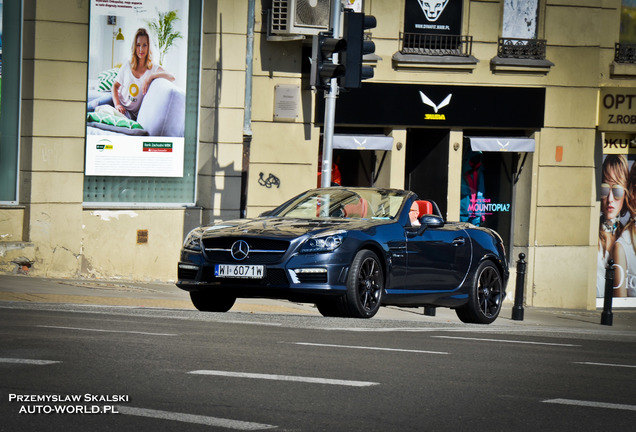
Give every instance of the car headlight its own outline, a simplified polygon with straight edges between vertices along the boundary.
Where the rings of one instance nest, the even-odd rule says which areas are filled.
[[[338,248],[342,243],[347,235],[346,231],[335,231],[337,232],[323,233],[311,237],[305,241],[300,250],[301,253],[330,252]]]
[[[194,251],[201,251],[201,238],[203,233],[203,229],[199,227],[194,229],[188,233],[183,244],[183,248]]]

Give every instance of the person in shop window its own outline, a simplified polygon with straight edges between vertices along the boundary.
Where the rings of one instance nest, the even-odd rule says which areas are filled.
[[[624,155],[608,155],[603,166],[603,183],[601,187],[601,207],[603,211],[599,241],[599,272],[597,283],[598,296],[603,297],[604,292],[605,274],[603,270],[603,292],[600,291],[600,268],[601,240],[605,241],[606,245],[611,242],[613,231],[615,241],[612,246],[612,258],[615,264],[615,269],[613,297],[636,297],[636,224],[635,220],[636,214],[636,163],[633,164],[623,184],[622,176],[627,170],[627,162]],[[630,216],[624,228],[621,225],[620,216],[625,215],[628,210]],[[604,168],[608,164],[608,169]],[[606,262],[602,265],[607,266]]]

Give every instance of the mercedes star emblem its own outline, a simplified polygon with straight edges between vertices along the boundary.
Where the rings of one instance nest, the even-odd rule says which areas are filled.
[[[231,254],[234,259],[238,261],[242,261],[242,260],[246,259],[249,253],[249,246],[247,242],[243,240],[239,240],[234,242],[231,248]]]

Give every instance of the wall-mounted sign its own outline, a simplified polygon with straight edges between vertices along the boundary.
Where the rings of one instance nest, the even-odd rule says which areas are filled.
[[[362,88],[341,93],[338,99],[335,120],[338,125],[402,126],[411,127],[477,127],[529,129],[537,130],[543,127],[545,106],[545,88],[465,86],[406,84],[363,83]],[[324,98],[317,95],[315,122],[321,124],[324,120]],[[380,105],[392,109],[377,109]]]
[[[362,12],[362,0],[344,0],[343,2],[345,9],[349,9],[354,11],[358,13]]]
[[[600,89],[599,108],[598,129],[602,131],[636,132],[636,89],[626,88],[604,87]]]
[[[633,134],[605,133],[604,135],[603,146],[603,154],[618,154],[631,155],[636,154],[636,136]]]
[[[189,0],[138,0],[134,1],[90,0],[89,50],[86,125],[86,156],[85,175],[92,176],[163,177],[182,177],[184,164],[187,61]]]
[[[295,121],[299,115],[299,105],[300,89],[298,85],[275,85],[274,110],[274,121]]]
[[[405,0],[404,33],[424,33],[429,34],[462,35],[462,16],[463,0]]]

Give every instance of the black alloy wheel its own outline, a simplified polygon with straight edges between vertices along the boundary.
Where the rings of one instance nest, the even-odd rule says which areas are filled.
[[[347,292],[345,297],[346,315],[355,318],[370,318],[374,316],[381,306],[384,290],[384,276],[382,267],[376,254],[369,250],[361,250],[356,255],[353,260],[347,279]]]
[[[484,261],[479,266],[475,274],[474,280],[470,289],[468,302],[464,305],[456,310],[457,315],[461,321],[466,323],[489,324],[493,322],[499,315],[504,297],[503,282],[499,271],[491,261]]]
[[[236,300],[236,297],[234,297],[217,293],[205,291],[190,291],[190,297],[193,304],[199,311],[210,312],[227,312],[232,308]]]

